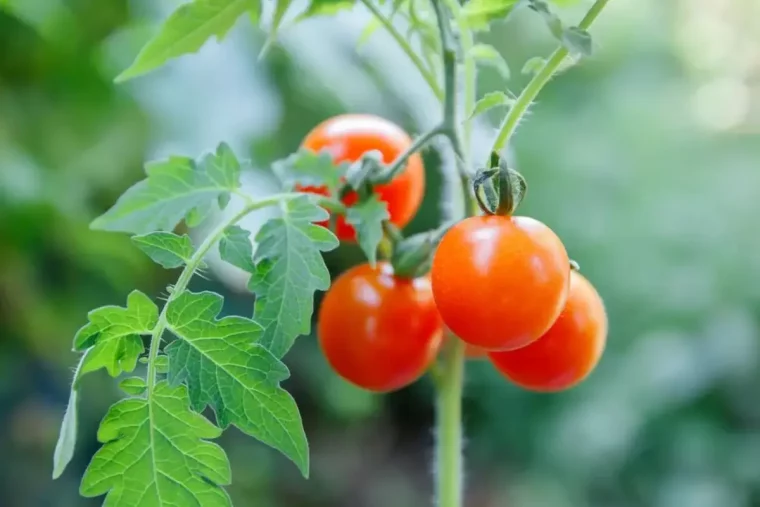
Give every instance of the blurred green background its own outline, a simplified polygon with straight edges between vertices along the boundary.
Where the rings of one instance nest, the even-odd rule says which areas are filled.
[[[609,346],[597,371],[580,387],[560,395],[530,395],[502,381],[484,361],[468,364],[465,407],[468,507],[760,507],[760,175],[760,3],[755,0],[613,0],[593,29],[596,55],[552,81],[516,135],[512,156],[531,186],[522,210],[553,227],[606,300],[610,318]],[[369,17],[363,9],[284,28],[279,43],[263,61],[256,60],[266,34],[242,21],[223,44],[209,43],[199,54],[182,58],[144,78],[118,86],[111,82],[177,2],[168,0],[6,0],[0,3],[0,505],[5,507],[90,506],[101,502],[78,498],[78,480],[96,448],[96,425],[120,392],[103,371],[85,380],[80,405],[80,439],[74,460],[61,480],[50,481],[53,450],[75,360],[70,341],[92,307],[122,303],[133,287],[160,298],[177,274],[156,268],[122,236],[89,231],[88,222],[142,175],[142,162],[172,153],[195,156],[224,141],[262,167],[296,149],[301,139],[317,122],[343,111],[381,113],[416,134],[438,120],[437,104],[405,57],[380,30],[357,51],[356,43]],[[312,337],[302,337],[285,361],[294,373],[286,386],[298,400],[311,444],[312,478],[306,482],[286,459],[232,429],[221,439],[234,468],[231,494],[236,505],[264,507],[402,507],[431,505],[432,403],[428,380],[389,396],[370,395],[350,387],[330,372]],[[513,68],[510,88],[517,92],[527,79],[518,72],[528,57],[548,54],[554,44],[538,17],[523,11],[482,37],[502,50]],[[251,314],[252,303],[235,271],[195,279],[193,287],[216,289],[227,296],[226,313]],[[425,153],[430,189],[411,231],[436,225],[440,194],[436,151]],[[482,160],[495,129],[486,117],[477,124],[474,149]],[[327,259],[335,274],[362,257],[346,246]],[[496,72],[484,70],[479,83],[482,92],[502,87]],[[265,192],[271,183],[249,178],[251,192]],[[562,12],[576,20],[579,10]]]

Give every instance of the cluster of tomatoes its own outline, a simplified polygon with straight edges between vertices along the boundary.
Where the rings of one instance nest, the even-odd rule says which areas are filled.
[[[551,229],[535,219],[520,216],[484,215],[464,219],[446,231],[434,255],[430,274],[414,278],[397,277],[390,263],[364,264],[351,268],[336,279],[323,300],[318,317],[318,339],[323,352],[332,368],[350,383],[377,392],[393,391],[415,382],[433,363],[445,339],[464,341],[469,358],[486,357],[507,379],[529,390],[548,392],[568,389],[587,377],[599,360],[606,342],[607,318],[601,298],[592,285],[573,268],[563,243]],[[303,147],[315,151],[327,150],[337,162],[357,161],[368,151],[379,150],[385,163],[392,163],[413,142],[401,128],[382,118],[366,115],[341,115],[320,124],[304,139]],[[388,184],[376,186],[374,190],[387,205],[391,223],[402,228],[412,219],[422,200],[424,189],[424,171],[420,155],[414,154],[403,171]],[[341,240],[352,241],[356,233],[339,217],[336,232]]]

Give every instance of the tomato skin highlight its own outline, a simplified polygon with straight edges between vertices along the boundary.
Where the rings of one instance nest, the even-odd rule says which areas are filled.
[[[367,264],[358,265],[341,274],[332,284],[321,304],[318,319],[318,338],[320,346],[329,364],[342,378],[369,391],[386,392],[399,389],[412,383],[422,376],[437,354],[443,338],[443,325],[434,302],[429,277],[406,279],[395,277],[389,263],[379,263],[374,269]]]
[[[397,125],[381,117],[365,114],[345,114],[333,117],[317,125],[303,140],[302,147],[317,152],[324,150],[331,154],[335,163],[358,161],[367,152],[374,150],[381,152],[383,163],[390,164],[412,144],[412,138]],[[375,191],[381,200],[387,203],[391,222],[400,228],[406,226],[412,219],[421,205],[425,187],[425,175],[421,156],[415,153],[409,159],[405,168],[390,183],[375,186]],[[341,216],[336,219],[336,234],[340,240],[355,241],[355,229]],[[302,191],[325,195],[329,192],[323,187],[300,187]],[[357,198],[355,193],[350,193],[342,200],[347,206],[355,203]]]
[[[606,344],[608,328],[608,321],[602,299],[588,280],[577,272],[573,272],[571,276],[569,296],[565,307],[556,322],[545,335],[535,342],[521,349],[507,352],[493,352],[489,354],[490,361],[507,379],[526,389],[541,392],[554,392],[570,389],[588,377],[599,362]]]
[[[555,233],[544,224],[532,218],[491,215],[470,217],[456,224],[445,234],[435,254],[431,273],[434,298],[445,324],[453,333],[468,344],[490,350],[512,350],[523,347],[536,340],[548,330],[562,311],[568,294],[570,270],[569,259],[564,246]]]

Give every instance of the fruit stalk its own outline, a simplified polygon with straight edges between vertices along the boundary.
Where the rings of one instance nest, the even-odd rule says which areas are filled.
[[[460,507],[463,501],[462,430],[461,416],[462,396],[464,377],[464,355],[465,347],[463,342],[457,338],[452,338],[449,344],[438,385],[437,417],[436,486],[437,507]]]

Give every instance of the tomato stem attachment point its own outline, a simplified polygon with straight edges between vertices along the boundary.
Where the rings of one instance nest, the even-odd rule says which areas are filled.
[[[473,180],[473,190],[479,206],[487,214],[507,216],[513,214],[527,192],[527,183],[521,174],[508,166],[505,160],[493,151],[490,160],[489,168],[479,170]]]

